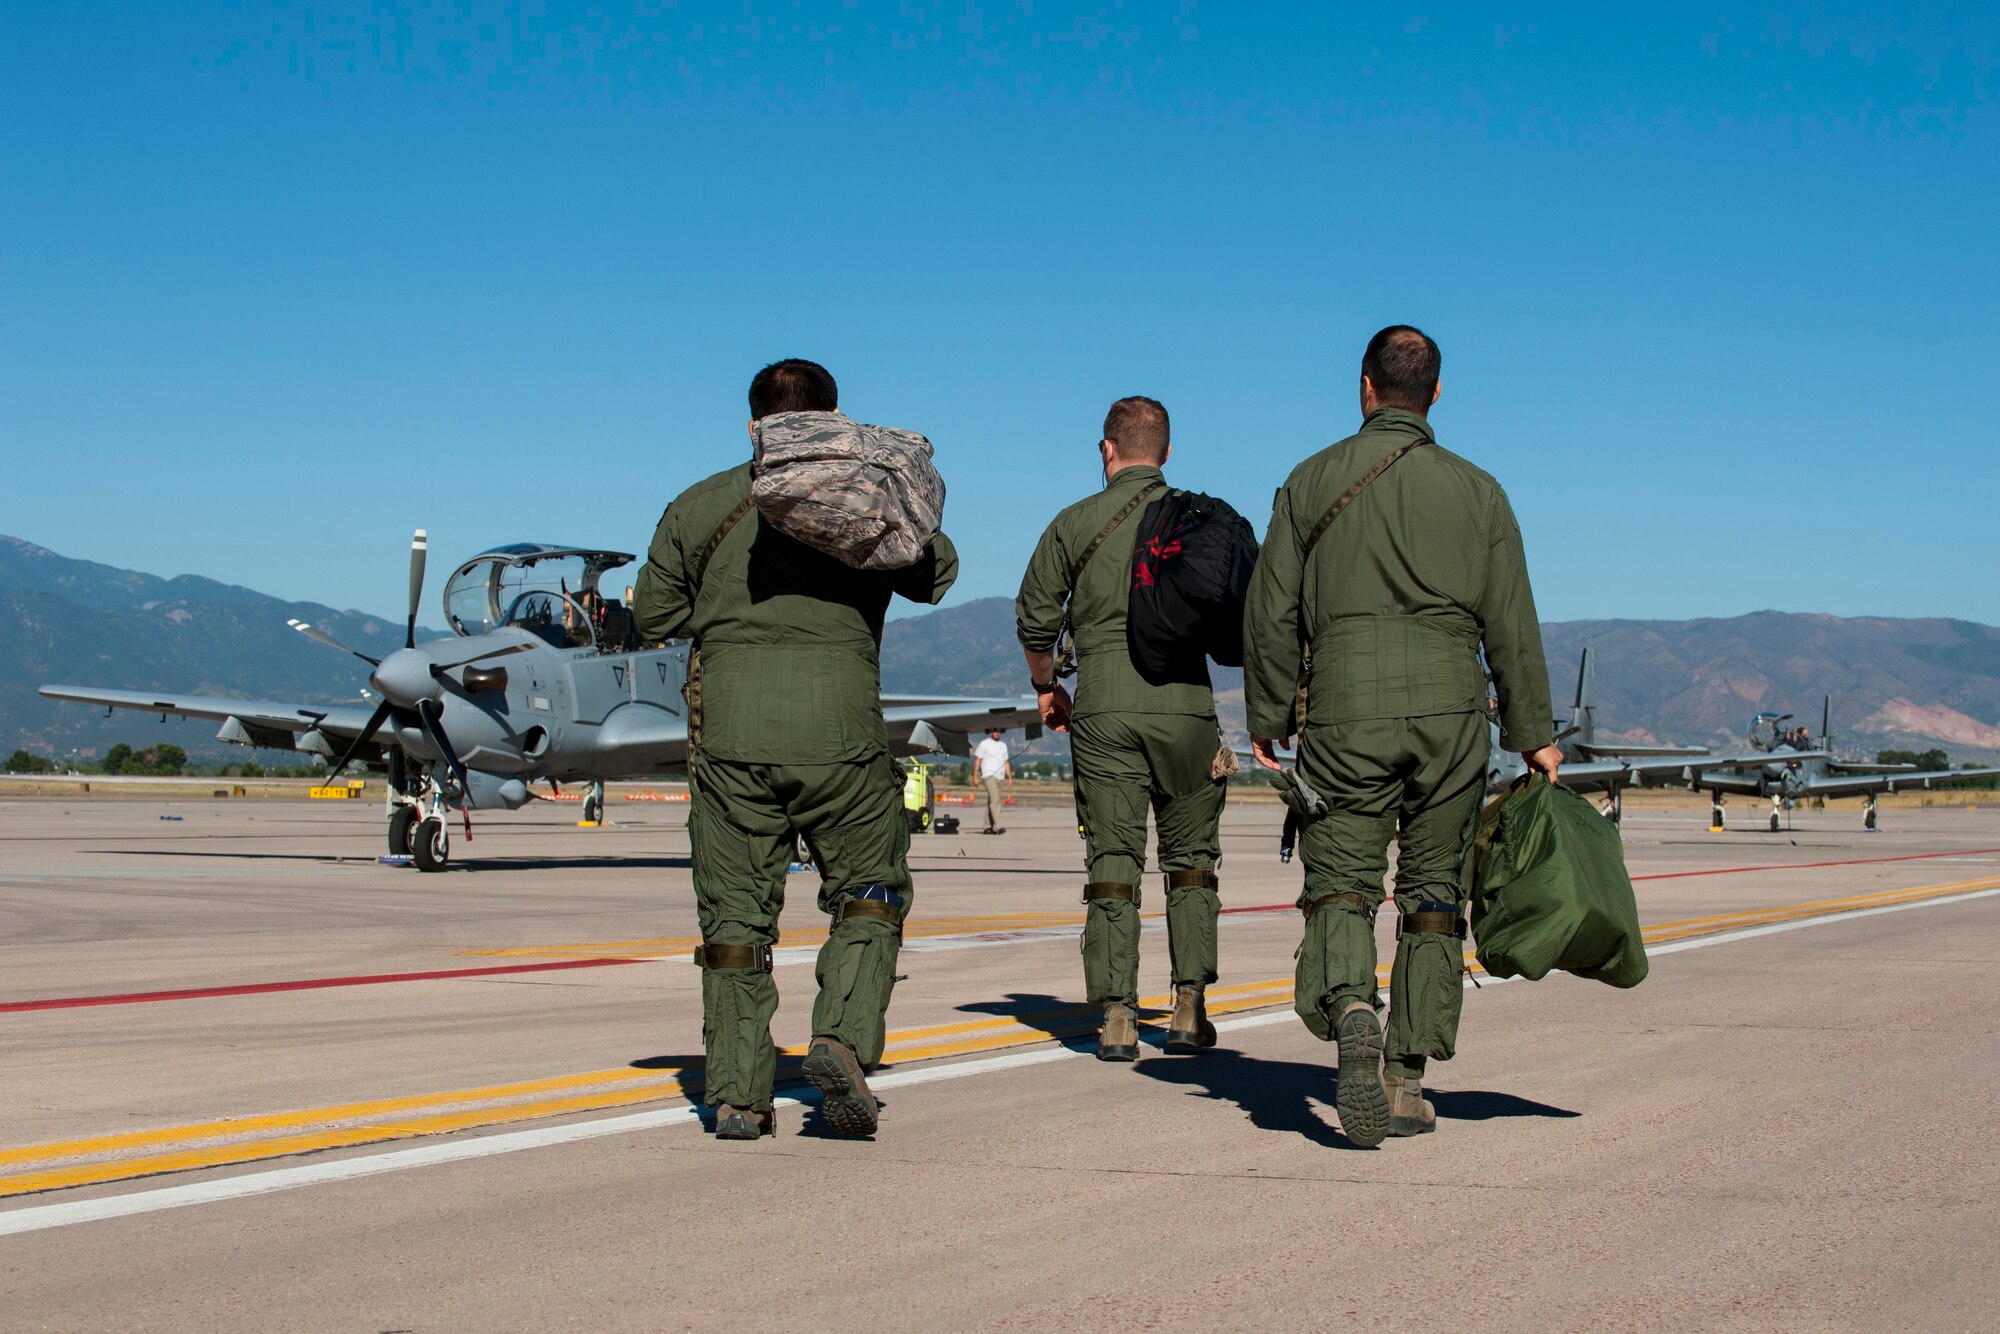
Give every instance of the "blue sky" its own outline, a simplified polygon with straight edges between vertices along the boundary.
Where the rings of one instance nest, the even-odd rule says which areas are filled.
[[[0,19],[0,530],[75,555],[164,574],[195,572],[343,606],[396,610],[410,528],[432,532],[432,602],[451,563],[498,542],[551,539],[641,551],[672,493],[743,456],[746,380],[768,359],[809,355],[834,369],[851,415],[928,433],[951,488],[947,522],[967,557],[955,600],[1010,593],[1047,517],[1097,484],[1093,440],[1111,398],[1147,392],[1174,413],[1176,482],[1225,495],[1262,526],[1273,487],[1299,458],[1353,430],[1359,349],[1383,323],[1420,323],[1445,349],[1440,438],[1502,479],[1521,518],[1544,617],[1728,615],[1759,608],[2000,620],[1996,206],[2000,201],[2000,20],[1992,6],[1783,7],[1644,16],[1633,6],[861,4],[464,4],[12,6]]]

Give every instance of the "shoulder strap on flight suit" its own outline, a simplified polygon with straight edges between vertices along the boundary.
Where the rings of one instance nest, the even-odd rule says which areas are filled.
[[[1153,481],[1143,487],[1103,525],[1072,566],[1069,579],[1070,590],[1065,602],[1054,651],[1056,662],[1056,676],[1060,678],[1073,675],[1077,669],[1069,609],[1077,582],[1085,568],[1111,534],[1146,500],[1156,492],[1165,488],[1164,481]]]
[[[1331,523],[1375,480],[1409,451],[1430,441],[1423,437],[1418,437],[1392,451],[1376,463],[1335,500],[1312,530],[1301,550],[1301,563],[1308,556]]]
[[[720,524],[702,548],[696,559],[692,583],[692,592],[698,596],[709,562],[723,541],[753,505],[753,497],[747,494]]]
[[[752,507],[753,495],[747,494],[718,526],[701,549],[695,560],[689,596],[690,606],[698,598],[708,565],[722,542]],[[698,746],[702,719],[700,675],[701,655],[698,642],[689,652],[681,691],[686,707],[687,734],[690,752]]]
[[[1086,547],[1072,568],[1070,579],[1072,592],[1082,572],[1105,541],[1139,506],[1155,492],[1164,488],[1164,482],[1154,481],[1145,486],[1108,520]]]
[[[1311,531],[1301,549],[1300,561],[1301,571],[1321,537],[1338,516],[1374,481],[1412,449],[1429,442],[1426,437],[1419,436],[1392,451],[1372,466],[1334,501]],[[1310,641],[1302,645],[1302,663],[1296,687],[1291,724],[1294,728],[1304,728],[1308,704],[1308,685],[1311,669],[1312,652]]]

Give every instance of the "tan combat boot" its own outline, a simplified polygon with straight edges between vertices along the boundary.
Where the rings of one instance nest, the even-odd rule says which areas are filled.
[[[1433,1132],[1437,1126],[1434,1105],[1423,1097],[1419,1078],[1384,1073],[1383,1086],[1388,1099],[1388,1136],[1410,1136]]]
[[[1132,1007],[1121,1003],[1111,1003],[1104,1007],[1103,1021],[1100,1028],[1097,1060],[1131,1062],[1138,1059],[1138,1037],[1135,1012]]]
[[[714,1137],[718,1139],[746,1141],[756,1140],[772,1132],[773,1117],[771,1111],[760,1111],[721,1103],[716,1110]]]
[[[1384,1085],[1383,1032],[1373,1006],[1366,1000],[1354,1000],[1345,1005],[1335,1018],[1334,1031],[1339,1053],[1336,1109],[1343,1134],[1357,1146],[1372,1147],[1379,1144],[1388,1134],[1389,1102]]]
[[[1197,984],[1180,984],[1175,987],[1175,1005],[1165,1042],[1167,1050],[1193,1051],[1215,1046],[1218,1033],[1206,1013],[1204,988]]]
[[[840,1135],[866,1138],[875,1134],[878,1124],[879,1105],[869,1089],[860,1063],[852,1050],[836,1038],[822,1035],[813,1039],[802,1066],[805,1076],[822,1094],[820,1110],[828,1125]]]

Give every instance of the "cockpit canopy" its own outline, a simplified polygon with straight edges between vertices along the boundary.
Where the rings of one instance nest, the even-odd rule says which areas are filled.
[[[1746,731],[1749,743],[1756,751],[1767,752],[1775,750],[1782,741],[1788,740],[1791,736],[1780,726],[1790,720],[1793,715],[1767,711],[1754,714]]]
[[[606,596],[599,586],[603,573],[633,562],[633,554],[521,542],[491,549],[468,560],[450,577],[443,592],[446,621],[457,636],[474,636],[505,626],[520,626],[557,647],[595,647],[601,652],[619,652],[631,647],[631,619],[620,598]]]

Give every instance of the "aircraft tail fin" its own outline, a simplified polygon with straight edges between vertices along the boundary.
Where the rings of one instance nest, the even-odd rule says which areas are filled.
[[[1573,713],[1565,732],[1565,737],[1579,747],[1588,748],[1594,744],[1594,686],[1593,657],[1590,648],[1586,647],[1582,651],[1578,674]]]

